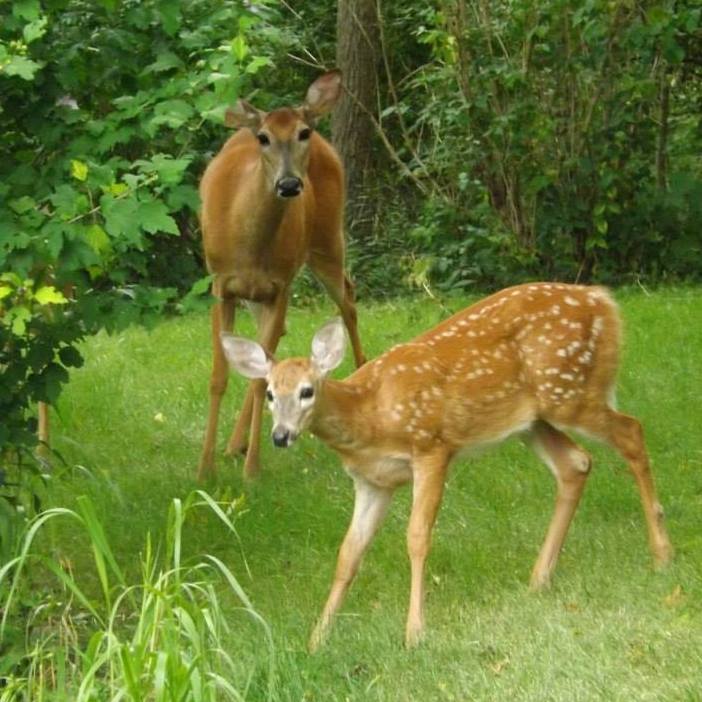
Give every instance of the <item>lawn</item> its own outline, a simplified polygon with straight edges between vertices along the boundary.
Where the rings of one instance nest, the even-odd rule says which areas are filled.
[[[669,289],[653,293],[637,290],[618,291],[627,333],[618,394],[618,407],[643,421],[656,480],[677,558],[663,573],[653,573],[637,491],[621,460],[610,450],[586,441],[595,465],[549,592],[532,595],[526,585],[549,519],[555,487],[550,474],[518,439],[453,466],[428,565],[427,635],[420,648],[408,652],[401,646],[410,582],[405,540],[410,490],[400,491],[352,589],[327,646],[313,657],[306,652],[306,638],[328,592],[337,549],[352,511],[353,488],[335,456],[312,437],[305,437],[288,450],[275,449],[268,438],[269,420],[265,421],[261,477],[254,484],[242,481],[241,464],[218,455],[219,477],[204,488],[219,501],[242,497],[236,521],[238,540],[213,515],[202,514],[189,521],[183,537],[184,559],[213,553],[230,567],[273,634],[275,672],[273,697],[278,700],[569,700],[702,700],[702,447],[702,290]],[[148,532],[155,546],[163,543],[169,505],[198,487],[194,477],[204,427],[210,359],[209,323],[205,314],[165,321],[152,330],[132,329],[115,336],[102,335],[85,343],[86,365],[73,374],[54,415],[53,443],[68,465],[85,467],[58,486],[54,502],[72,507],[78,495],[90,496],[117,558],[126,572],[137,577]],[[360,305],[360,330],[367,355],[373,356],[427,328],[468,302],[464,299],[423,299]],[[235,597],[223,594],[231,624],[226,645],[238,664],[234,682],[251,699],[266,699],[270,654],[262,628],[243,611]],[[91,555],[79,530],[59,526],[39,544],[71,564],[75,577],[89,589],[97,586]],[[313,331],[334,312],[323,300],[312,307],[292,308],[279,355],[306,355]],[[232,376],[219,426],[222,448],[246,385]],[[251,321],[241,312],[237,332],[251,335]],[[336,377],[352,369],[349,358]]]

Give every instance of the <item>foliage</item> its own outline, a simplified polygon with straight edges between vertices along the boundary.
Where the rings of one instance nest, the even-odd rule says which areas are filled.
[[[133,322],[153,319],[195,285],[188,302],[205,292],[196,221],[198,176],[207,158],[222,139],[221,119],[226,106],[251,85],[252,78],[272,64],[272,55],[284,43],[270,23],[278,14],[273,3],[259,2],[252,10],[235,1],[196,0],[185,4],[168,0],[86,2],[82,0],[25,0],[0,5],[0,368],[0,451],[34,444],[30,405],[38,401],[54,402],[70,368],[82,364],[77,342],[101,328],[113,330]]]
[[[390,73],[387,104],[381,115],[383,128],[406,169],[404,177],[429,196],[417,205],[415,198],[398,200],[420,222],[411,232],[431,261],[432,279],[445,286],[493,285],[527,277],[615,281],[634,276],[652,279],[700,277],[699,205],[702,194],[699,51],[701,10],[695,2],[630,3],[592,2],[485,2],[481,0],[448,0],[437,7],[432,3],[385,5]]]
[[[209,554],[191,563],[183,551],[183,530],[190,513],[205,506],[232,535],[237,536],[234,521],[239,503],[220,504],[204,491],[196,491],[183,502],[176,497],[171,503],[166,541],[161,555],[148,534],[141,557],[141,580],[130,584],[110,545],[92,502],[84,496],[77,500],[77,510],[54,508],[41,513],[29,524],[18,555],[0,569],[0,592],[3,596],[3,613],[0,631],[2,655],[0,700],[38,699],[50,693],[51,699],[83,701],[103,699],[160,700],[241,700],[248,681],[239,679],[238,667],[225,644],[233,616],[225,613],[227,596],[231,596],[263,631],[269,657],[267,698],[271,698],[274,684],[273,651],[269,627],[257,613],[233,572],[218,557]],[[75,519],[89,540],[100,592],[97,596],[85,588],[85,575],[71,571],[67,553],[62,561],[45,555],[34,544],[55,519]],[[33,612],[24,604],[25,624],[15,615],[18,597],[30,598],[31,573],[40,566],[56,578],[56,588],[45,593]]]

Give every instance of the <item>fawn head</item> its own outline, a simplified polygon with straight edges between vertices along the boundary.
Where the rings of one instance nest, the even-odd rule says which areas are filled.
[[[258,140],[261,160],[267,180],[279,198],[294,198],[302,192],[308,165],[310,141],[316,122],[333,108],[341,94],[341,71],[333,70],[322,75],[309,86],[303,106],[295,108],[281,108],[267,113],[258,109],[244,100],[239,100],[234,107],[227,111],[225,119],[227,126],[249,128]]]
[[[327,323],[317,331],[312,342],[312,352],[310,358],[293,358],[277,362],[269,358],[262,346],[256,342],[222,332],[221,341],[224,352],[232,368],[245,377],[252,379],[265,379],[267,383],[266,398],[273,417],[272,440],[277,447],[289,447],[307,427],[313,415],[324,378],[343,361],[346,342],[343,324],[339,317]]]

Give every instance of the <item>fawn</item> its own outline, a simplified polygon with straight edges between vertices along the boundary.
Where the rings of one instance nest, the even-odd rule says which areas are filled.
[[[424,567],[450,461],[464,449],[498,442],[515,433],[524,433],[539,456],[553,472],[557,485],[555,511],[530,578],[533,589],[548,585],[591,467],[590,455],[563,432],[566,428],[600,439],[616,448],[628,463],[638,483],[653,558],[659,567],[671,559],[672,552],[650,470],[640,422],[613,409],[620,342],[620,320],[616,305],[605,288],[536,282],[505,289],[465,309],[410,342],[397,345],[340,382],[327,377],[344,357],[345,337],[340,319],[325,324],[313,338],[311,359],[297,358],[274,362],[256,342],[224,334],[221,341],[230,364],[245,377],[267,379],[267,399],[273,415],[273,443],[288,447],[306,428],[336,451],[355,484],[355,505],[350,525],[342,544],[330,595],[309,642],[312,651],[322,642],[397,487],[412,481],[413,499],[407,535],[411,572],[411,587],[405,643],[415,645],[423,629]]]

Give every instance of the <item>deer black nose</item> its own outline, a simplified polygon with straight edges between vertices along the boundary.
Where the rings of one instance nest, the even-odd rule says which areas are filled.
[[[284,197],[296,197],[301,193],[303,186],[302,180],[300,178],[292,176],[286,176],[279,179],[276,184],[276,189],[279,196]]]
[[[278,447],[287,447],[290,442],[290,434],[289,430],[281,428],[275,428],[272,435],[273,443]]]

